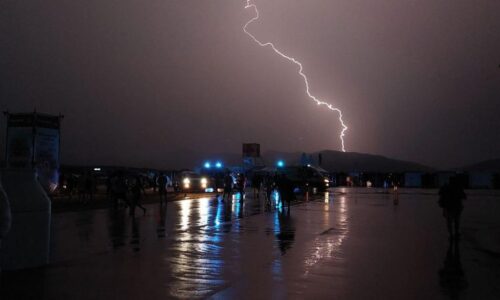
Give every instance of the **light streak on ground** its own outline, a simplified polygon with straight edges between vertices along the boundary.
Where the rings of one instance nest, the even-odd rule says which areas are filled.
[[[303,71],[303,66],[299,61],[292,57],[288,56],[276,48],[273,43],[269,42],[264,43],[259,40],[252,34],[246,29],[250,24],[259,19],[259,12],[256,5],[252,3],[252,0],[246,0],[246,4],[245,9],[251,8],[254,9],[256,15],[244,25],[243,29],[245,33],[249,36],[258,44],[262,47],[271,47],[275,53],[279,55],[283,58],[293,63],[299,67],[298,74],[303,78],[305,85],[306,89],[306,93],[309,98],[314,101],[319,105],[324,105],[329,109],[338,113],[339,117],[338,118],[340,123],[342,127],[339,137],[341,141],[342,151],[345,152],[345,146],[344,139],[345,133],[348,128],[343,120],[343,115],[340,109],[335,107],[331,104],[320,100],[310,93],[309,81],[307,77]]]

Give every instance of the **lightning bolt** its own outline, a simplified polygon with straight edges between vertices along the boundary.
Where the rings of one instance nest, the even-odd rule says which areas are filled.
[[[306,95],[318,105],[324,105],[329,109],[338,113],[338,119],[342,127],[339,137],[341,141],[342,149],[343,152],[346,152],[345,147],[344,139],[345,133],[348,129],[346,125],[343,120],[343,116],[342,111],[338,108],[334,107],[332,104],[322,101],[311,94],[308,79],[306,75],[303,71],[303,65],[296,59],[285,54],[276,48],[273,43],[269,42],[264,43],[259,40],[251,33],[247,30],[248,26],[254,22],[259,19],[259,13],[258,9],[256,5],[252,3],[252,0],[246,0],[245,9],[254,9],[256,15],[244,25],[243,30],[247,35],[253,39],[259,46],[264,47],[270,47],[276,54],[298,66],[298,74],[303,78],[306,90]]]

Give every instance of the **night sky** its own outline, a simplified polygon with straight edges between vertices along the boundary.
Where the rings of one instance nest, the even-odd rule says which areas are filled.
[[[297,68],[268,49],[257,46],[242,30],[242,26],[253,17],[253,10],[244,10],[245,0],[158,0],[16,1],[0,1],[0,109],[13,112],[38,111],[64,115],[62,142],[62,163],[100,163],[167,167],[176,157],[168,153],[191,151],[222,152],[240,152],[242,142],[260,142],[264,150],[311,151],[341,148],[338,136],[340,125],[335,114],[314,104],[305,94],[303,82],[296,72]],[[262,41],[272,41],[280,49],[301,61],[310,80],[312,93],[342,109],[349,129],[345,140],[348,151],[379,154],[440,167],[458,166],[500,156],[500,0],[405,0],[277,0],[267,1],[256,1],[262,18],[248,28]],[[4,118],[0,148],[3,153]]]

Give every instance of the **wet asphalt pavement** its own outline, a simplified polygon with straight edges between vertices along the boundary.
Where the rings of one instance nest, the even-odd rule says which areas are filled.
[[[185,199],[163,205],[149,204],[145,215],[138,209],[135,218],[128,215],[128,209],[103,209],[53,214],[51,265],[45,268],[2,274],[1,299],[166,299],[170,298],[295,299],[500,299],[500,193],[493,191],[473,191],[468,193],[462,222],[463,234],[459,243],[448,242],[445,223],[438,206],[436,190],[402,190],[396,202],[394,195],[375,189],[336,189],[327,193],[298,201],[289,211],[278,208],[267,209],[263,199],[254,199],[249,193],[243,202],[236,197],[224,203],[216,198]]]

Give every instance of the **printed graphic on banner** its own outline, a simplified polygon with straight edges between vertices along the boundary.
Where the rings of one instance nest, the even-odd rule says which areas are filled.
[[[47,186],[51,191],[56,188],[56,184],[58,181],[59,155],[59,130],[50,128],[36,128],[35,149],[35,165],[39,180],[43,186]]]
[[[10,168],[32,168],[33,148],[33,129],[29,127],[18,127],[16,128],[9,128],[8,132],[7,145],[7,151],[6,155],[7,165]]]
[[[243,144],[243,157],[260,157],[260,144],[256,143],[247,143]]]

